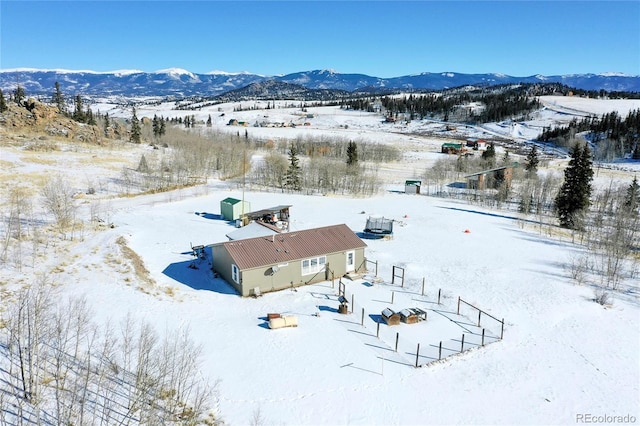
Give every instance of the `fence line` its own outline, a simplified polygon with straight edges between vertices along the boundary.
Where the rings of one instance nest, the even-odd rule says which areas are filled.
[[[460,308],[461,302],[477,310],[478,314],[477,326],[480,327],[482,314],[491,318],[501,324],[501,334],[500,338],[502,341],[504,333],[504,319],[499,319],[492,315],[484,311],[470,303],[458,297],[458,303],[457,314],[460,315]]]
[[[370,332],[372,337],[376,338],[391,350],[406,360],[408,365],[419,367],[427,365],[432,362],[444,359],[471,349],[475,347],[482,347],[489,343],[486,339],[502,340],[503,336],[504,322],[458,297],[458,311],[456,315],[460,316],[460,304],[464,303],[480,312],[501,323],[500,337],[487,333],[485,327],[475,332],[471,331],[462,334],[457,348],[455,344],[459,339],[450,339],[445,346],[441,340],[438,344],[430,344],[422,338],[418,338],[419,342],[414,339],[405,339],[400,335],[400,331],[395,330],[390,327],[384,327],[383,317],[377,312],[367,312],[364,306],[355,300],[355,292],[347,291],[345,283],[340,280],[340,292],[346,301],[350,299],[351,305],[348,314],[360,313],[359,322],[356,316],[353,324],[357,324]],[[441,305],[442,289],[438,289],[438,305]],[[395,292],[391,289],[391,305],[393,305]],[[434,303],[427,300],[410,299],[424,303]],[[409,358],[414,356],[415,362],[409,361]],[[476,327],[480,328],[480,320]],[[430,308],[423,307],[427,312]],[[424,358],[428,361],[421,363]]]

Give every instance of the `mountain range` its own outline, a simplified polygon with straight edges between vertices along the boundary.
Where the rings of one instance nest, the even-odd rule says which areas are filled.
[[[198,74],[177,68],[151,72],[133,70],[106,72],[26,69],[0,70],[0,88],[6,93],[15,89],[18,84],[25,89],[26,95],[53,95],[56,81],[60,84],[61,91],[68,96],[82,95],[87,96],[120,96],[125,97],[156,96],[181,98],[191,96],[214,97],[258,82],[275,81],[298,85],[315,90],[327,89],[351,92],[378,92],[382,90],[439,90],[467,85],[484,86],[524,83],[559,83],[578,89],[600,91],[640,92],[640,75],[633,76],[615,73],[597,74],[577,74],[554,76],[535,75],[526,77],[516,77],[498,73],[480,74],[467,74],[450,72],[436,73],[429,72],[390,78],[383,78],[359,74],[338,73],[332,70],[315,70],[276,76],[266,76],[249,73],[214,72],[205,74]]]

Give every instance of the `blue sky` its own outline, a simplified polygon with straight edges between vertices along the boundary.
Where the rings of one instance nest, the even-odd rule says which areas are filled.
[[[149,71],[178,67],[200,74],[216,70],[274,75],[319,69],[332,69],[342,73],[360,73],[380,77],[392,77],[424,72],[501,73],[516,76],[614,72],[640,75],[640,1],[636,1],[276,1],[62,1],[0,0],[0,69],[27,68],[108,71],[126,69]]]

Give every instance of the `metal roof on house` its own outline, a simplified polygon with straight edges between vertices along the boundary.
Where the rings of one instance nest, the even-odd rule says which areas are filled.
[[[249,269],[335,253],[342,251],[366,247],[367,246],[346,224],[342,224],[280,234],[270,236],[244,239],[214,244],[210,246],[224,246],[235,264],[242,270]]]

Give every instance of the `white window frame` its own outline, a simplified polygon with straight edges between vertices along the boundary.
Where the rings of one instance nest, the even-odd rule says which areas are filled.
[[[236,264],[232,264],[232,271],[231,273],[233,281],[239,284],[240,282],[240,271]]]
[[[317,257],[305,259],[301,261],[301,273],[304,277],[304,275],[309,275],[316,274],[320,272],[325,270],[326,264],[326,255]]]

